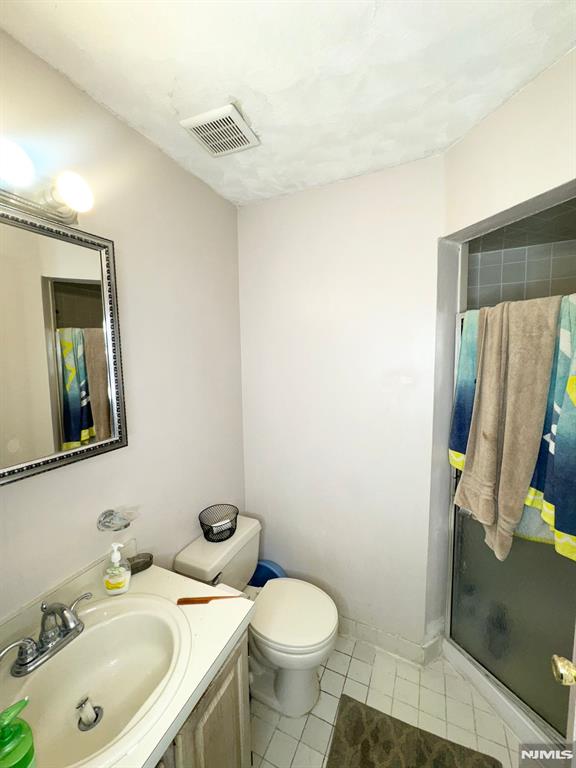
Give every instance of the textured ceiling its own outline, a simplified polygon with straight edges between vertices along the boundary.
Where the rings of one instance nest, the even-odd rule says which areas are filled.
[[[30,0],[2,0],[0,22],[6,30],[230,201],[241,203],[287,193],[384,168],[438,152],[465,134],[472,126],[575,45],[575,21],[573,0],[402,0],[375,2],[274,2],[109,1],[53,2]],[[179,124],[179,120],[236,101],[262,142],[260,147],[226,157],[211,158]]]

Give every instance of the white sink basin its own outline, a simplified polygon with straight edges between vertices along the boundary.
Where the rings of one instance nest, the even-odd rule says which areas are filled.
[[[80,615],[86,626],[83,632],[42,666],[24,678],[9,678],[0,698],[2,707],[25,696],[29,696],[29,705],[22,715],[32,727],[36,749],[38,768],[107,768],[129,753],[160,717],[171,701],[183,678],[190,654],[191,632],[183,613],[176,605],[162,597],[126,594],[86,605]],[[83,732],[78,727],[77,705],[87,695],[93,705],[103,707],[103,718],[93,729]]]

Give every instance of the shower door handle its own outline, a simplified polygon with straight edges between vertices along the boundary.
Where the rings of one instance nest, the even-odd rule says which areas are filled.
[[[554,654],[551,660],[553,674],[556,681],[563,685],[567,686],[576,685],[576,665],[568,659]]]

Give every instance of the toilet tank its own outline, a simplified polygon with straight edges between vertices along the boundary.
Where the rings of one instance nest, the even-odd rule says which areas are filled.
[[[242,591],[246,587],[256,568],[258,560],[261,525],[258,520],[239,515],[237,519],[237,527],[233,537],[223,542],[209,542],[201,535],[176,555],[174,562],[174,570],[179,573],[209,584],[223,583]]]

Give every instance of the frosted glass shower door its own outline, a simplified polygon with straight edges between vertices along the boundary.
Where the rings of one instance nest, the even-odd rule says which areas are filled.
[[[555,682],[551,669],[551,655],[556,654],[572,659],[576,612],[576,563],[555,553],[553,546],[515,539],[509,557],[503,562],[498,561],[485,543],[482,525],[457,510],[455,517],[451,633],[453,640],[562,736],[566,736],[569,712],[569,688]]]

